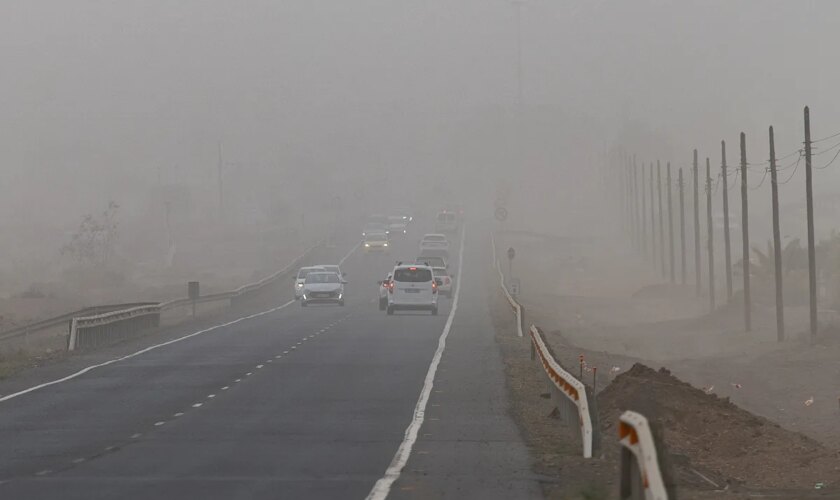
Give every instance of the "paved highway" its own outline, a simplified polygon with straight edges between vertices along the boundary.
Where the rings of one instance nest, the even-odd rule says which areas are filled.
[[[0,384],[0,489],[0,498],[88,499],[101,498],[472,498],[539,498],[541,489],[531,474],[530,457],[508,412],[503,370],[489,317],[487,293],[494,293],[486,231],[468,228],[465,241],[460,290],[457,299],[441,299],[440,314],[399,312],[390,318],[376,308],[377,283],[397,258],[415,257],[417,234],[397,242],[391,256],[352,253],[343,266],[349,282],[347,306],[303,307],[278,301],[276,308],[248,317],[215,321],[224,326],[191,328],[197,335],[100,367],[64,381],[20,395],[23,383],[37,384],[37,372]],[[41,370],[54,380],[77,372],[83,356]]]

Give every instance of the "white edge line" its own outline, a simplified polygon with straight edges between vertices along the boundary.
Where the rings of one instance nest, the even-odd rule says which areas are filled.
[[[67,376],[37,385],[2,397],[0,403],[47,387],[68,381],[78,377],[95,369],[103,367],[133,358],[145,353],[203,334],[217,329],[222,328],[247,320],[275,312],[297,302],[293,300],[271,309],[246,316],[221,324],[210,327],[169,341],[154,345],[148,347],[127,355],[109,360],[102,363],[91,365]]]
[[[339,262],[339,266],[343,265],[346,260],[356,251],[363,241],[359,240],[356,244],[346,255],[341,258]]]
[[[399,477],[409,458],[420,429],[425,419],[425,410],[430,394],[433,389],[435,375],[445,347],[447,338],[457,310],[460,293],[463,285],[461,278],[463,267],[463,258],[465,234],[465,229],[462,229],[459,255],[457,281],[458,285],[455,293],[449,315],[439,340],[437,349],[434,354],[425,378],[423,387],[416,405],[413,418],[405,432],[404,438],[384,475],[375,483],[366,500],[383,500],[387,498],[393,484]]]

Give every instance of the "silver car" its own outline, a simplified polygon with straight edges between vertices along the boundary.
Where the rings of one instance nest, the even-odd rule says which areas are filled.
[[[344,290],[344,283],[340,276],[334,272],[310,272],[306,276],[302,290],[300,300],[302,308],[314,303],[333,303],[343,307],[345,303]]]

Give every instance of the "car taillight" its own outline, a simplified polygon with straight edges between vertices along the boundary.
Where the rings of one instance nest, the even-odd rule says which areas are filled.
[[[433,293],[437,293],[437,286],[436,282],[433,281],[432,284],[432,291]]]
[[[393,294],[394,290],[394,282],[389,282],[386,286],[391,294]]]

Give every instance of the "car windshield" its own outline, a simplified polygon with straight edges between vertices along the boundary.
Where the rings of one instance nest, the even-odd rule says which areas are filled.
[[[340,270],[339,266],[335,265],[328,265],[326,266],[322,266],[325,270],[339,274]]]
[[[387,239],[387,237],[385,233],[375,232],[373,233],[367,233],[365,237],[365,241],[383,241]]]
[[[306,277],[306,284],[312,284],[339,283],[340,281],[339,276],[335,273],[315,272],[311,272]]]
[[[412,267],[407,268],[401,268],[396,270],[394,274],[394,280],[400,282],[427,282],[432,280],[432,272],[428,268]]]
[[[428,242],[445,242],[447,241],[445,236],[439,235],[428,235],[423,238],[423,241]]]

